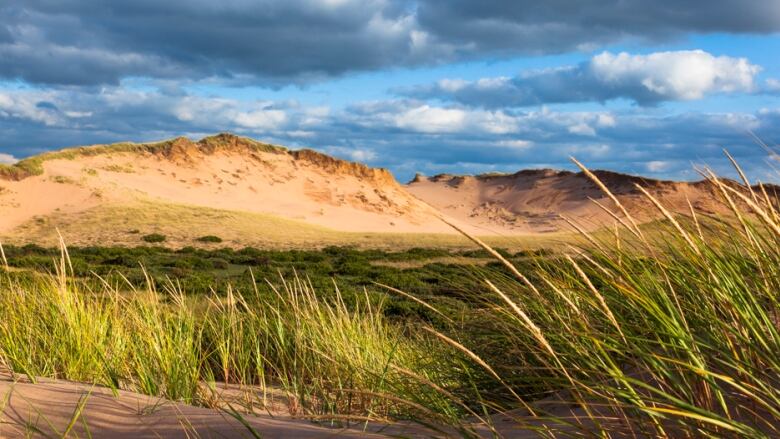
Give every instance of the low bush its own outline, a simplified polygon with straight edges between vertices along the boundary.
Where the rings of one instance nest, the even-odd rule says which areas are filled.
[[[153,234],[144,235],[142,238],[143,241],[149,243],[161,243],[165,241],[166,240],[166,236],[161,234],[155,233],[151,233]]]
[[[224,241],[219,237],[214,235],[213,235],[208,235],[200,237],[195,240],[202,243],[220,243]]]

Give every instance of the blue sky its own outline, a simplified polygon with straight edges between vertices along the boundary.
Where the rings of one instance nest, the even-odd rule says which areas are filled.
[[[603,0],[529,2],[489,0],[261,0],[190,1],[8,0],[0,3],[0,162],[10,162],[30,155],[67,146],[130,140],[147,141],[184,135],[196,138],[224,130],[296,148],[305,147],[391,169],[401,181],[419,173],[476,173],[541,167],[570,168],[569,155],[591,166],[661,178],[696,179],[695,167],[705,165],[729,174],[721,149],[727,148],[755,179],[777,181],[780,163],[757,144],[753,134],[774,148],[780,135],[780,0],[669,1]]]

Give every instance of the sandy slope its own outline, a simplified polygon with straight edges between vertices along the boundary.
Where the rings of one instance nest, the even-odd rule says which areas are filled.
[[[252,431],[224,410],[230,406],[240,411],[243,418],[261,438],[393,437],[426,438],[461,437],[456,429],[442,426],[434,429],[408,422],[385,424],[374,422],[358,422],[337,427],[316,424],[308,420],[291,416],[282,404],[256,405],[252,414],[247,413],[238,396],[239,390],[222,389],[217,403],[223,410],[197,407],[126,391],[118,391],[116,395],[106,388],[73,382],[39,379],[34,385],[24,376],[12,377],[4,372],[0,374],[0,437],[11,439],[29,437],[62,437],[67,430],[69,437],[120,438],[252,438]],[[584,410],[571,404],[572,397],[563,392],[532,403],[533,408],[570,425],[534,417],[524,408],[491,417],[491,423],[499,437],[510,439],[527,439],[546,437],[536,432],[540,429],[552,428],[556,432],[553,437],[572,437],[596,435],[597,429]],[[655,437],[641,433],[643,426],[626,424],[602,404],[594,404],[590,411],[601,416],[601,426],[610,429],[613,438]],[[477,436],[485,439],[495,437],[487,426],[474,423],[472,427]],[[83,410],[78,409],[83,402]]]
[[[367,232],[427,232],[445,229],[434,218],[429,208],[406,193],[387,171],[338,160],[310,151],[249,151],[241,146],[242,138],[223,136],[224,147],[207,152],[201,143],[194,143],[182,138],[172,142],[169,150],[159,154],[151,153],[123,152],[80,156],[76,158],[46,160],[43,164],[44,174],[15,181],[0,181],[0,186],[5,188],[0,195],[0,233],[9,231],[35,217],[84,210],[99,204],[126,204],[145,199],[220,209],[267,213],[339,230]]]
[[[215,221],[211,227],[191,215],[180,215],[181,220],[139,221],[149,213],[152,218],[156,206],[170,210],[168,206],[207,208],[217,212],[210,216],[229,216],[230,212],[267,215],[254,227],[242,227],[243,237],[230,236],[236,246],[286,239],[276,228],[289,228],[307,236],[294,242],[317,240],[313,235],[335,232],[387,234],[455,234],[453,230],[437,218],[443,214],[471,233],[487,236],[527,236],[572,229],[560,218],[561,214],[590,230],[615,222],[590,199],[594,199],[611,208],[615,207],[583,174],[548,170],[534,170],[505,175],[419,177],[402,187],[388,171],[337,159],[309,150],[291,151],[225,133],[195,142],[182,138],[151,144],[122,144],[81,148],[52,153],[26,161],[38,164],[38,172],[23,171],[26,167],[0,168],[0,237],[15,242],[55,237],[54,227],[67,228],[78,244],[139,242],[137,238],[108,233],[107,227],[137,229],[144,233],[164,232],[178,236],[180,245],[189,245],[199,233],[225,235],[234,228],[231,222]],[[721,209],[710,184],[656,181],[607,172],[597,173],[640,222],[659,218],[659,213],[632,185],[640,182],[674,211],[688,213],[688,198],[696,208],[709,213]],[[361,242],[365,236],[340,236],[327,242]]]
[[[429,178],[418,176],[406,186],[408,191],[449,216],[486,231],[500,231],[504,233],[533,233],[557,231],[568,227],[562,216],[574,221],[589,230],[611,224],[615,221],[592,200],[614,210],[614,204],[582,173],[548,170],[528,170],[509,175],[456,176],[440,175]],[[688,201],[701,212],[721,211],[723,207],[717,202],[712,186],[704,182],[690,183],[652,180],[597,170],[597,175],[610,189],[633,216],[640,221],[649,221],[660,217],[659,213],[644,196],[635,189],[634,182],[646,188],[672,211],[683,213],[689,213]]]
[[[40,379],[35,385],[23,377],[12,378],[4,373],[0,375],[0,438],[45,437],[61,437],[73,419],[81,401],[85,401],[84,409],[76,418],[68,437],[121,438],[252,438],[251,431],[225,411],[191,406],[120,390],[116,396],[106,388],[71,382]],[[258,414],[244,415],[245,419],[262,438],[386,437],[372,432],[381,430],[385,426],[368,424],[368,431],[361,430],[363,423],[351,428],[333,428],[321,426],[303,419],[296,419],[283,412],[274,413],[258,411]],[[396,434],[410,434],[415,428],[398,425],[391,429]]]
[[[267,438],[398,437],[419,438],[460,437],[459,432],[449,427],[440,427],[435,430],[416,424],[405,422],[390,424],[357,422],[346,426],[335,427],[316,424],[308,420],[292,417],[282,405],[256,406],[252,414],[247,414],[236,395],[238,391],[223,390],[219,404],[224,410],[196,407],[126,391],[118,391],[116,395],[106,388],[80,383],[39,378],[34,385],[24,376],[12,377],[3,371],[0,375],[0,437],[10,439],[29,437],[62,437],[67,430],[69,437],[119,438],[251,438],[253,432],[226,411],[229,405],[240,411],[243,418],[260,437]],[[541,437],[528,427],[543,427],[545,423],[528,415],[524,410],[493,417],[492,424],[501,437],[512,439],[528,439]],[[571,409],[569,403],[545,408],[557,417],[576,423],[585,416],[581,409]],[[474,425],[475,433],[484,438],[495,437],[485,425]],[[534,405],[541,407],[551,401],[543,400]],[[616,437],[625,437],[617,432],[620,426],[616,425]],[[573,434],[577,428],[563,428]],[[593,428],[586,420],[583,428]],[[83,402],[83,410],[78,409]]]

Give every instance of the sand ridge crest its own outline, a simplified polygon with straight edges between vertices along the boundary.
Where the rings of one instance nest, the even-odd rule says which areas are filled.
[[[159,224],[151,220],[155,212],[148,212],[139,218],[129,216],[133,206],[210,208],[216,212],[261,214],[301,223],[292,229],[301,230],[300,224],[311,225],[311,234],[320,228],[345,233],[458,234],[438,218],[442,215],[471,233],[486,236],[514,236],[571,231],[562,215],[589,231],[615,221],[592,200],[614,210],[612,202],[584,174],[550,169],[533,169],[504,174],[417,176],[405,185],[400,185],[388,170],[340,159],[309,149],[293,150],[224,132],[195,141],[183,137],[152,143],[124,143],[64,149],[25,159],[13,166],[0,166],[0,238],[10,242],[35,241],[42,233],[55,234],[56,227],[67,227],[80,245],[111,240],[104,230],[84,225],[101,215],[95,208],[127,216],[122,222],[128,230],[182,234],[182,242],[190,242],[198,236],[184,237],[185,233],[229,234],[225,220],[209,225],[199,220],[197,230],[193,223]],[[658,198],[673,212],[688,214],[689,204],[707,213],[723,212],[719,191],[711,182],[676,182],[650,179],[607,171],[594,171],[640,223],[661,218],[659,211],[634,186],[638,183]],[[270,233],[258,224],[252,233],[263,237]],[[769,187],[770,196],[778,188]]]

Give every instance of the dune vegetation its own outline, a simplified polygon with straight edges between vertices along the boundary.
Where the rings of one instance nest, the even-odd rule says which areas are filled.
[[[175,138],[152,143],[138,143],[126,142],[103,145],[96,145],[70,148],[38,155],[22,160],[12,165],[0,164],[0,179],[20,180],[29,177],[43,174],[44,170],[43,166],[46,161],[60,159],[73,160],[80,157],[86,157],[98,155],[123,153],[127,152],[136,153],[159,154],[168,155],[175,151],[177,141],[182,138]],[[273,152],[283,152],[287,150],[283,147],[259,142],[252,139],[240,137],[242,146],[252,151]],[[208,150],[214,150],[224,146],[225,135],[217,135],[203,139],[203,147]],[[228,142],[238,137],[230,136]]]
[[[337,275],[332,285],[313,284],[305,271],[284,274],[281,278],[254,279],[245,287],[191,295],[176,280],[106,281],[76,277],[64,246],[53,274],[21,277],[8,261],[0,286],[0,362],[16,373],[96,383],[208,406],[213,382],[225,382],[250,390],[261,401],[266,389],[281,389],[288,394],[291,412],[317,418],[389,421],[408,420],[455,435],[516,435],[523,431],[562,436],[659,437],[775,437],[780,434],[780,215],[777,197],[747,183],[738,187],[709,175],[730,215],[670,214],[654,196],[645,194],[666,220],[654,225],[652,234],[637,225],[618,202],[614,207],[615,229],[609,233],[581,234],[582,244],[554,252],[528,254],[521,258],[494,250],[477,238],[472,238],[497,264],[461,267],[467,287],[447,290],[462,306],[449,306],[425,296],[374,284],[340,290]],[[402,319],[385,311],[390,300],[405,300],[428,312]]]

